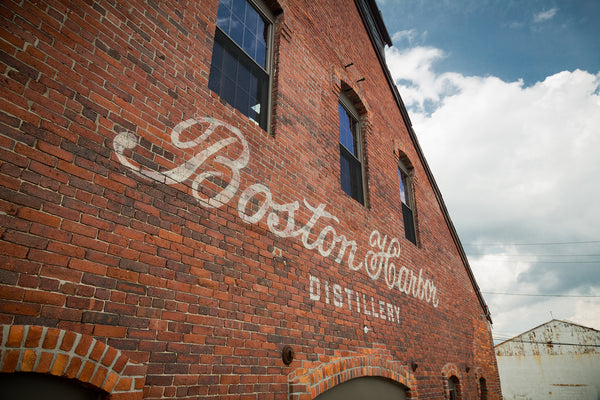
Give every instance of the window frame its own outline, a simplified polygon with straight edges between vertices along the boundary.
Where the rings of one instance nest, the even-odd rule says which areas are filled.
[[[275,14],[261,0],[245,0],[246,3],[254,9],[265,22],[267,29],[267,33],[265,41],[265,66],[263,67],[249,54],[244,50],[241,44],[237,42],[215,23],[215,34],[213,37],[213,47],[209,71],[208,84],[209,88],[229,105],[241,113],[264,130],[269,133],[271,132],[273,82],[274,77],[275,27]],[[259,68],[267,75],[266,96],[265,102],[266,112],[264,116],[264,127],[261,122],[261,117],[258,122],[235,105],[226,100],[223,95],[223,91],[219,91],[211,89],[211,78],[214,60],[215,46],[220,35],[218,44],[221,46],[221,51],[225,51],[233,49],[236,57],[242,56],[248,59],[254,66],[254,68]],[[236,89],[239,84],[239,79],[235,81]],[[219,0],[217,7],[221,6],[222,0]],[[239,65],[240,60],[236,60]]]
[[[367,207],[366,183],[365,170],[365,162],[363,140],[363,120],[352,101],[342,92],[339,97],[338,102],[338,139],[340,150],[340,163],[341,163],[344,152],[349,154],[359,165],[360,169],[360,185],[359,192],[356,197],[352,193],[348,193],[342,186],[342,170],[340,164],[340,187],[342,191],[365,207]],[[347,148],[342,143],[339,136],[339,132],[341,121],[339,118],[339,107],[341,107],[345,110],[349,117],[355,121],[355,125],[354,142],[355,152],[354,154]],[[352,170],[350,178],[352,183]]]
[[[401,200],[402,216],[405,233],[405,238],[416,245],[418,244],[417,235],[416,212],[415,201],[414,185],[411,171],[402,160],[403,159],[399,158],[397,168],[398,166],[398,176],[400,189],[404,188],[404,192],[406,203]],[[411,218],[410,225],[408,225],[405,217],[407,213],[405,208],[409,210]],[[406,177],[403,181],[402,174]]]

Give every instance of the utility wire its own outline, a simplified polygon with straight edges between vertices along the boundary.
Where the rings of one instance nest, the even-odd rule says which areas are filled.
[[[554,261],[534,260],[486,260],[482,262],[526,262],[542,264],[600,264],[600,260],[594,261]]]
[[[600,296],[598,295],[574,295],[552,294],[536,294],[514,293],[492,292],[486,291],[482,291],[480,292],[484,294],[503,295],[519,296],[542,297],[564,297],[587,298],[599,298]]]
[[[475,256],[481,256],[504,257],[600,257],[600,254],[533,254],[529,253],[521,254],[500,254],[478,253],[468,253],[468,255]]]
[[[557,245],[561,245],[584,244],[600,244],[600,241],[575,241],[573,242],[549,242],[527,243],[505,243],[501,242],[491,243],[467,243],[462,245],[469,246],[534,246]]]
[[[600,344],[585,344],[571,343],[553,342],[533,341],[521,340],[517,338],[504,339],[495,337],[493,337],[493,340],[503,340],[504,342],[508,341],[512,341],[515,343],[530,343],[534,344],[553,345],[575,346],[578,347],[600,347]]]
[[[600,260],[592,261],[554,261],[534,260],[486,260],[483,262],[525,262],[545,264],[599,264]]]

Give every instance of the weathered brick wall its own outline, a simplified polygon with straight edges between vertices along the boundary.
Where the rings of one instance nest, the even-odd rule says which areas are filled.
[[[53,329],[108,345],[145,373],[144,398],[214,396],[224,398],[311,398],[340,375],[339,381],[377,371],[411,388],[410,398],[439,399],[444,397],[444,366],[455,365],[464,399],[476,399],[478,377],[486,377],[489,399],[500,398],[496,365],[486,319],[432,188],[353,1],[284,1],[272,5],[277,15],[275,25],[275,70],[271,131],[269,135],[207,88],[218,1],[147,1],[5,1],[0,4],[0,255],[0,322],[6,329]],[[350,87],[363,104],[368,207],[361,206],[339,189],[338,102],[341,87]],[[384,274],[372,280],[365,267],[352,271],[348,249],[339,256],[343,235],[357,244],[354,267],[372,250],[381,255],[397,237],[401,253],[387,261],[399,271],[412,271],[417,286],[428,280],[437,290],[428,301],[387,286]],[[398,152],[403,152],[413,165],[419,246],[405,241],[397,179]],[[24,364],[3,336],[2,373],[36,368],[46,351],[43,345],[35,345]],[[213,127],[215,132],[197,145],[183,148],[172,141],[174,129],[182,143],[196,140]],[[290,231],[284,231],[290,213],[273,207],[298,203]],[[280,354],[284,344],[295,350],[295,361],[285,367]],[[167,172],[196,161],[185,180]],[[321,204],[327,213],[302,234]],[[369,242],[377,230],[383,249]],[[105,389],[113,383],[97,378],[95,386]],[[325,232],[321,246],[314,246],[320,232]],[[223,145],[214,155],[207,148]],[[194,119],[184,130],[179,123]]]

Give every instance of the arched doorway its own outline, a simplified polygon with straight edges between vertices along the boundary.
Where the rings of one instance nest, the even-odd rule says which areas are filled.
[[[0,388],[0,399],[3,399],[8,384],[16,384],[20,374],[24,374],[27,382],[20,385],[19,393],[34,386],[54,385],[83,388],[83,397],[71,397],[77,400],[121,399],[142,400],[147,366],[135,363],[119,350],[103,343],[91,336],[71,331],[32,325],[0,325],[0,334],[4,339],[0,351],[0,360],[3,360]],[[42,392],[42,396],[31,395],[18,398],[51,400],[48,394],[56,391],[48,389]],[[29,383],[40,379],[39,385]],[[65,395],[56,399],[68,399]],[[8,396],[11,400],[17,398]],[[45,378],[49,382],[42,382]]]
[[[2,391],[1,397],[13,400],[29,400],[33,399],[56,400],[104,400],[108,398],[107,393],[94,389],[89,385],[85,386],[78,381],[45,374],[16,372],[17,373],[0,373],[0,387]]]
[[[316,397],[315,400],[366,400],[370,399],[387,400],[406,400],[406,389],[401,385],[391,380],[385,378],[372,376],[366,376],[352,379],[342,383],[330,389]]]

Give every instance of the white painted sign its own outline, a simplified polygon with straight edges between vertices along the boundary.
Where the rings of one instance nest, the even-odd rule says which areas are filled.
[[[365,296],[365,294],[337,284],[319,280],[316,276],[310,275],[310,299],[316,302],[321,301],[327,304],[332,304],[337,308],[347,308],[351,311],[368,316],[392,322],[400,323],[400,307],[382,300],[377,300],[372,296]]]
[[[422,269],[417,273],[403,265],[399,267],[394,263],[401,251],[399,240],[382,234],[376,230],[371,231],[369,242],[370,248],[361,259],[357,254],[359,248],[355,240],[349,239],[336,231],[335,225],[339,223],[339,219],[326,210],[326,204],[313,205],[303,198],[303,205],[310,217],[305,225],[297,224],[296,213],[301,209],[298,201],[282,204],[275,201],[269,188],[257,182],[245,188],[240,194],[237,207],[239,217],[248,224],[257,224],[266,217],[266,224],[273,234],[282,238],[297,237],[305,248],[316,251],[324,257],[334,257],[336,263],[346,262],[349,269],[357,272],[363,269],[372,280],[383,279],[390,290],[394,289],[437,307],[439,303],[436,286],[433,281],[425,277]],[[113,141],[114,150],[119,161],[140,175],[167,184],[183,183],[194,175],[191,187],[194,198],[205,208],[217,208],[229,203],[240,189],[240,170],[248,164],[250,155],[247,141],[240,130],[220,120],[206,117],[183,121],[173,128],[170,137],[172,145],[179,149],[198,148],[198,152],[189,160],[172,170],[157,171],[135,164],[126,157],[125,152],[133,149],[139,144],[139,138],[131,132],[125,131],[118,134]],[[381,300],[376,301],[372,298],[370,303],[350,288],[344,288],[343,293],[341,286],[334,284],[331,290],[333,303],[337,308],[347,304],[349,310],[353,306],[364,314],[376,316],[395,322],[400,318],[395,306]],[[223,172],[207,170],[196,173],[212,155],[215,163],[231,171],[228,184],[213,197],[206,197],[201,192],[203,182],[210,178],[224,178]],[[330,289],[322,290],[327,286],[311,274],[310,281],[310,300],[329,302]],[[184,141],[180,139],[183,131],[198,124],[205,129],[196,140]],[[242,151],[231,152],[237,156],[233,159],[227,157],[231,154],[223,149],[235,143]],[[217,140],[210,137],[218,130],[223,139]],[[251,204],[259,206],[255,211],[249,210]],[[353,304],[350,300],[355,294],[357,299]],[[314,228],[326,224],[322,229]]]

